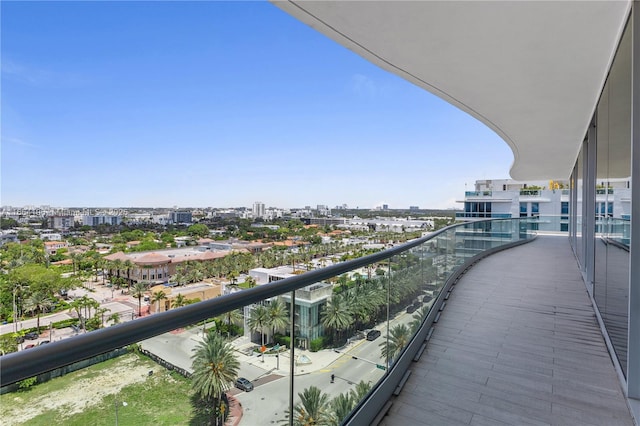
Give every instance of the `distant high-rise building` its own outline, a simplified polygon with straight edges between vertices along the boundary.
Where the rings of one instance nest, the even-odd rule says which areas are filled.
[[[325,205],[317,205],[317,213],[320,215],[329,215],[331,214],[331,210]]]
[[[388,204],[383,204],[382,206],[382,210],[388,210],[389,208]]]
[[[259,201],[255,201],[253,207],[253,217],[256,218],[263,218],[265,215],[265,204]]]
[[[175,224],[187,224],[192,223],[193,220],[191,212],[183,211],[174,211],[176,212],[171,212],[169,215],[170,222],[171,222]]]
[[[48,216],[49,223],[49,227],[57,230],[61,230],[66,231],[74,226],[74,216],[70,215],[58,215],[54,216]]]
[[[100,215],[84,215],[83,218],[83,225],[88,226],[96,226],[104,224],[109,225],[119,225],[122,220],[122,216]]]
[[[419,210],[419,206],[410,206],[409,209],[411,211],[417,211]]]

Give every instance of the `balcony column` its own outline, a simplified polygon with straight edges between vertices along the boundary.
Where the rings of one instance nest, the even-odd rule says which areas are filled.
[[[631,126],[632,150],[631,225],[630,272],[628,332],[628,355],[627,394],[629,398],[640,399],[640,248],[635,249],[640,242],[640,1],[635,0],[632,5],[630,24],[632,28],[632,109]]]

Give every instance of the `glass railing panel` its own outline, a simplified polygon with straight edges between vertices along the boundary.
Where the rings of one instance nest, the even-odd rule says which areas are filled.
[[[490,190],[487,190],[483,191],[465,191],[465,197],[480,197],[480,196],[484,197],[488,197],[492,196],[492,191]]]
[[[559,233],[568,235],[569,227],[569,216],[563,215],[538,215],[536,216],[522,218],[520,225],[535,233],[550,233],[555,234]]]
[[[231,308],[216,308],[216,316],[173,327],[166,321],[161,328],[167,331],[122,348],[115,346],[92,367],[82,364],[79,371],[65,375],[58,381],[35,385],[26,379],[20,386],[33,389],[18,395],[26,403],[10,403],[17,395],[9,393],[0,397],[1,416],[36,423],[42,419],[70,424],[86,424],[97,417],[110,424],[118,417],[123,424],[189,424],[213,416],[242,416],[241,425],[283,423],[293,405],[295,417],[303,414],[306,403],[315,398],[323,401],[322,409],[314,414],[336,423],[345,418],[389,372],[408,345],[442,291],[447,280],[460,266],[477,254],[517,240],[530,238],[533,233],[530,220],[509,219],[465,223],[448,228],[419,244],[353,267],[332,277],[328,272],[321,280],[310,280],[296,289],[294,298],[290,290],[283,290],[247,304],[242,294],[257,294],[231,286],[228,300],[240,300]],[[190,302],[169,293],[181,291],[172,288],[162,297],[158,295],[130,309],[144,313],[139,323],[146,324],[153,318],[180,318],[192,310],[177,306]],[[209,377],[209,383],[220,382],[215,395],[204,398],[201,375],[216,370],[221,376]],[[206,344],[220,362],[194,364],[193,356]],[[629,231],[624,221],[611,225],[610,236],[624,242]],[[28,402],[29,395],[55,401],[44,408]],[[85,389],[101,389],[98,394],[77,390],[78,383]],[[60,395],[61,388],[68,389],[71,400]],[[120,321],[132,322],[131,316],[124,315]],[[268,285],[277,288],[287,280]],[[103,320],[105,327],[112,324]],[[62,337],[66,331],[57,331]]]
[[[390,296],[388,332],[379,346],[380,358],[386,366],[392,365],[397,359],[401,352],[405,349],[414,333],[413,316],[419,311],[418,315],[419,319],[422,311],[426,287],[423,267],[422,248],[419,246],[393,258],[395,262],[390,282]]]

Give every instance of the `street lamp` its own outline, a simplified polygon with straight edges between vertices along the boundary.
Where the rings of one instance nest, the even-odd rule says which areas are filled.
[[[115,416],[115,425],[117,426],[118,424],[118,406],[120,405],[118,402],[117,397],[115,400],[114,398]],[[127,402],[123,401],[122,400],[121,404],[126,407],[128,405]]]

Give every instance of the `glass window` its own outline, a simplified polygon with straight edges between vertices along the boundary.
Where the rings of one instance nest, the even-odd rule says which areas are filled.
[[[596,232],[594,236],[594,297],[621,368],[626,377],[629,279],[629,259],[628,240],[625,236],[628,222],[621,216],[624,210],[615,208],[615,203],[622,203],[621,197],[616,198],[613,191],[606,190],[612,182],[621,182],[631,176],[631,29],[627,27],[622,37],[600,99],[597,106],[597,117],[596,181],[599,185],[595,195],[598,200],[595,205]],[[619,217],[614,216],[614,212],[619,212]]]
[[[532,216],[538,216],[539,212],[539,204],[538,202],[535,202],[531,203],[531,210]]]

